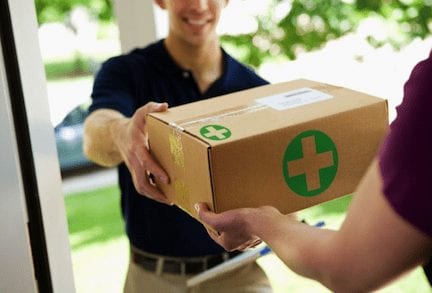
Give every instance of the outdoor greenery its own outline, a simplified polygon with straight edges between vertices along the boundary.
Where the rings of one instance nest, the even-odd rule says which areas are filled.
[[[275,56],[284,56],[289,59],[295,59],[299,53],[318,49],[325,45],[328,41],[339,38],[356,30],[364,19],[368,19],[381,24],[385,27],[385,32],[370,31],[365,37],[373,45],[377,47],[387,44],[399,49],[416,38],[426,38],[432,30],[432,0],[327,0],[323,1],[307,0],[271,0],[267,9],[255,17],[257,26],[256,31],[247,34],[237,35],[225,35],[220,38],[224,44],[236,47],[239,54],[235,57],[252,66],[258,67],[269,59]],[[77,7],[85,7],[94,18],[102,22],[108,22],[113,21],[113,13],[112,0],[35,0],[38,21],[40,25],[49,22],[62,22],[74,29],[74,24],[70,22],[70,12]]]
[[[72,14],[75,9],[83,9],[88,13],[88,17],[94,21],[98,22],[100,28],[104,29],[108,23],[113,23],[113,17],[112,0],[35,0],[36,13],[39,26],[48,23],[61,23],[77,36],[79,32],[80,26],[79,20],[75,19]],[[74,56],[69,60],[61,60],[52,62],[45,64],[46,75],[48,79],[63,77],[68,77],[84,75],[90,75],[94,73],[95,64],[95,60],[85,55],[76,47]]]
[[[387,28],[384,34],[371,31],[365,36],[370,43],[378,47],[388,43],[398,50],[418,37],[423,39],[429,35],[432,30],[432,0],[327,0],[323,1],[307,0],[273,0],[265,13],[256,16],[257,30],[249,34],[230,36],[223,36],[222,40],[243,49],[240,59],[253,66],[258,67],[272,56],[282,55],[294,60],[299,53],[319,49],[330,40],[339,38],[356,30],[364,19],[368,18],[381,23]]]
[[[75,8],[79,6],[86,8],[94,18],[100,21],[112,21],[113,17],[112,0],[35,0],[35,4],[37,16],[38,23],[41,25],[45,23],[54,22],[67,22],[69,18],[71,11]]]

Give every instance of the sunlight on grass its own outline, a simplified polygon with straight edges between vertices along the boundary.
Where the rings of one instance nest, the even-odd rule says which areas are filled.
[[[114,186],[87,192],[77,193],[66,196],[65,200],[69,230],[69,235],[72,251],[72,259],[75,284],[77,293],[99,292],[110,293],[117,293],[122,292],[123,284],[128,262],[128,240],[124,233],[120,209],[119,188]],[[274,293],[291,292],[311,292],[326,293],[331,291],[314,281],[298,276],[286,267],[273,253],[259,259],[258,263],[266,272],[275,289]],[[338,229],[343,220],[352,196],[346,196],[299,212],[299,218],[304,219],[310,224],[314,224],[319,221],[325,221],[326,228]],[[381,293],[404,293],[408,292],[423,293],[431,292],[421,267],[391,285],[379,291]]]
[[[123,224],[121,217],[119,191],[118,187],[112,186],[91,191],[71,194],[65,197],[65,201],[69,231],[69,238],[72,251],[72,260],[75,284],[77,293],[98,292],[122,292],[123,283],[127,267],[128,249],[128,240],[124,233]]]
[[[128,260],[128,242],[126,236],[121,236],[115,239],[103,242],[96,242],[72,251],[72,260],[75,284],[77,293],[116,292],[122,292],[123,284],[126,272]]]

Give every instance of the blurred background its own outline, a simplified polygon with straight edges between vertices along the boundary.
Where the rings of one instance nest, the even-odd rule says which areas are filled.
[[[300,0],[230,0],[218,29],[224,49],[253,68],[266,79],[273,83],[300,78],[305,78],[347,87],[388,99],[390,120],[395,118],[395,108],[401,101],[404,84],[413,66],[428,55],[432,47],[432,0],[377,1],[369,0],[330,0],[322,1]],[[111,0],[35,0],[39,25],[39,39],[45,68],[52,125],[55,133],[58,154],[61,167],[75,282],[77,292],[121,292],[127,261],[128,244],[124,233],[119,207],[119,195],[115,170],[99,168],[87,160],[82,154],[82,124],[86,116],[94,76],[102,62],[107,58],[121,53],[117,21]],[[273,254],[262,258],[258,261],[268,273],[278,292],[329,292],[322,286],[293,274]],[[349,196],[302,211],[302,216],[310,222],[324,220],[327,227],[336,228],[340,225],[351,197]],[[380,292],[431,292],[422,272],[418,269]],[[164,37],[167,31],[166,14],[155,7],[158,39]]]

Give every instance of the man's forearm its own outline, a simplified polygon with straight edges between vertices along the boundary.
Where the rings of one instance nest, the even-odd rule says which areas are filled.
[[[124,117],[121,113],[113,110],[105,109],[98,110],[89,115],[86,120],[84,126],[84,136],[83,149],[86,156],[92,161],[102,166],[109,167],[117,165],[123,161],[115,143],[115,137],[122,125],[126,122],[128,118]]]

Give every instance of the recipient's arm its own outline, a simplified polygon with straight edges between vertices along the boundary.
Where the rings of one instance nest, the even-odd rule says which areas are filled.
[[[385,284],[406,271],[420,264],[432,255],[432,242],[430,238],[403,220],[390,206],[381,191],[381,176],[376,161],[374,161],[362,181],[355,195],[340,231],[334,231],[323,229],[319,229],[294,221],[287,216],[280,214],[275,208],[265,207],[258,209],[244,209],[230,211],[216,215],[208,211],[205,205],[200,205],[200,218],[221,233],[211,236],[224,246],[232,244],[236,237],[233,228],[233,223],[237,223],[244,233],[260,238],[268,244],[287,266],[299,274],[317,280],[335,292],[365,292],[373,290]]]

